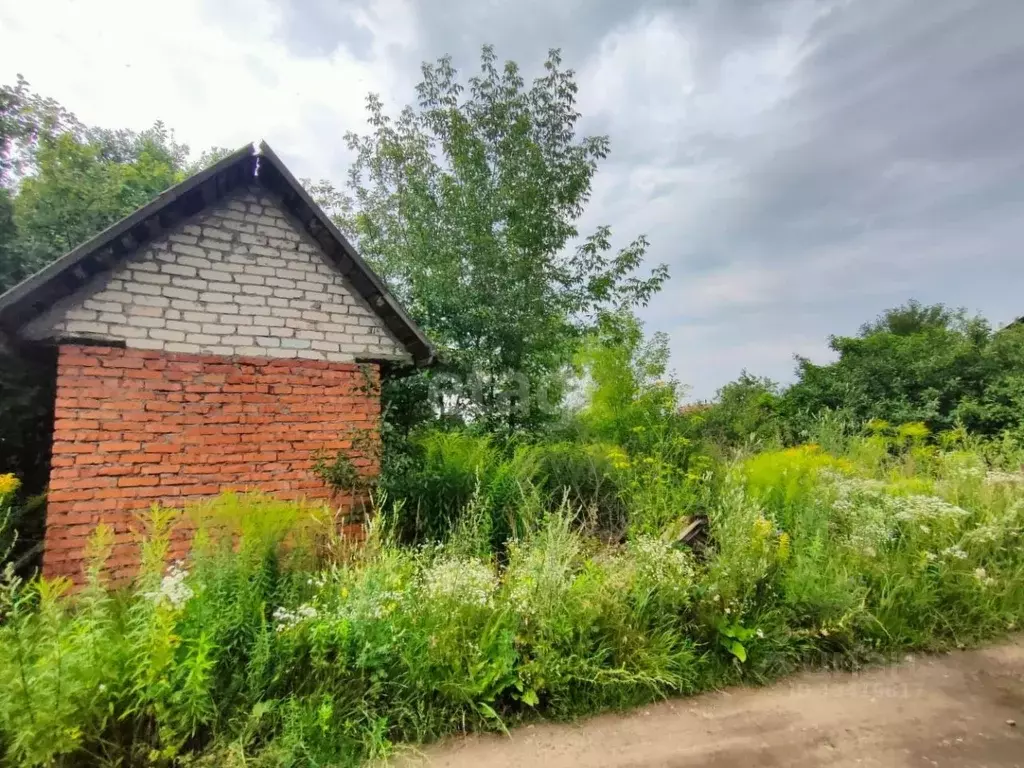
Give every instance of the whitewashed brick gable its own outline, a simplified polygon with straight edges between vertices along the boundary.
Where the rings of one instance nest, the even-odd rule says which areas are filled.
[[[139,250],[136,254],[30,323],[23,331],[31,339],[64,337],[123,342],[127,347],[175,352],[315,359],[346,363],[357,358],[408,361],[411,356],[309,236],[293,225],[278,205],[258,186],[222,201]]]

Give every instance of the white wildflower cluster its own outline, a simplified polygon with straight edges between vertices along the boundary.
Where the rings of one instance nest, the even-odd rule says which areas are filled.
[[[1020,472],[1011,473],[1002,471],[990,471],[985,476],[985,482],[992,485],[1009,485],[1024,484],[1024,473]]]
[[[893,497],[885,492],[885,484],[875,480],[849,477],[825,470],[821,475],[828,495],[824,500],[836,514],[836,522],[847,545],[869,557],[874,557],[881,546],[892,538]]]
[[[432,600],[484,607],[490,606],[498,584],[497,578],[491,567],[481,560],[462,558],[444,558],[436,562],[424,571],[422,578],[422,588],[425,595]]]
[[[959,560],[966,560],[968,557],[968,553],[962,548],[958,546],[951,546],[942,550],[942,555],[947,558]]]
[[[920,494],[902,495],[894,495],[886,491],[886,484],[881,481],[846,477],[824,471],[821,476],[834,494],[832,501],[833,506],[837,511],[856,514],[865,506],[878,507],[898,520],[905,522],[913,522],[934,519],[961,519],[970,515],[968,511],[937,496]]]
[[[336,613],[336,618],[342,618],[354,621],[372,621],[382,619],[392,614],[407,599],[407,592],[396,589],[383,589],[362,585],[350,594],[344,593],[344,598],[338,607]]]
[[[167,605],[176,610],[182,608],[194,595],[194,591],[185,583],[189,572],[183,568],[179,561],[170,566],[162,579],[159,590],[143,593],[143,597],[157,604]]]
[[[906,522],[915,522],[927,520],[961,520],[970,515],[969,511],[935,496],[921,495],[908,495],[906,496],[892,496],[890,503],[894,512],[896,519]]]
[[[947,531],[958,526],[970,513],[965,509],[936,496],[923,494],[897,495],[888,492],[886,484],[881,481],[843,476],[835,473],[823,472],[821,476],[825,481],[826,501],[838,515],[837,523],[849,545],[869,556],[874,556],[882,545],[896,536],[896,524],[914,525],[922,534],[931,535],[934,529]]]
[[[872,479],[848,476],[828,469],[823,469],[819,474],[819,479],[833,489],[841,501],[864,494],[871,495],[884,493],[887,487],[884,482]]]
[[[670,543],[654,536],[642,536],[630,544],[629,551],[633,560],[638,580],[642,584],[655,588],[664,593],[679,596],[688,594],[695,575],[692,557],[689,552],[672,547]]]
[[[538,590],[534,579],[524,575],[519,575],[512,579],[510,573],[508,600],[510,604],[517,613],[524,616],[529,616],[534,612],[535,596]]]
[[[512,562],[503,579],[508,586],[508,601],[517,613],[525,617],[536,617],[560,604],[571,588],[575,577],[575,569],[571,559],[554,556],[539,547],[525,551],[512,547]]]
[[[1014,540],[1020,537],[1021,533],[1020,524],[1016,522],[1016,513],[1011,509],[1009,515],[982,524],[965,533],[963,540],[972,544],[989,545],[998,542],[1003,542],[1009,546],[1017,546]]]
[[[405,594],[397,591],[385,591],[377,593],[373,593],[370,599],[356,604],[365,609],[360,613],[363,618],[367,617],[375,619],[380,619],[392,613],[405,598]]]
[[[987,587],[994,585],[996,581],[994,578],[988,575],[986,570],[984,567],[980,567],[974,570],[974,577],[982,586]]]
[[[957,484],[984,481],[986,476],[986,465],[983,459],[972,452],[952,451],[939,454],[941,465],[941,476],[950,483]]]
[[[315,607],[309,604],[303,604],[292,610],[282,607],[275,609],[273,616],[276,626],[277,632],[284,632],[294,628],[303,622],[318,617],[319,613]]]

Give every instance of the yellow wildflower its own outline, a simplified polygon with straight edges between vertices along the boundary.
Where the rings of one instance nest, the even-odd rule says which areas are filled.
[[[0,499],[1,499],[16,492],[20,486],[20,482],[15,475],[9,473],[0,475]]]
[[[788,560],[790,553],[790,538],[787,532],[783,532],[779,535],[778,542],[778,546],[777,555],[780,562],[785,562]]]
[[[903,440],[908,439],[912,441],[917,440],[921,440],[929,436],[930,431],[926,425],[922,422],[908,422],[900,425],[897,430],[898,437]]]

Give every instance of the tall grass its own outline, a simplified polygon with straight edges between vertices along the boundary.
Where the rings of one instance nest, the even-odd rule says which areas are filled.
[[[964,646],[1015,629],[1024,618],[1024,474],[960,438],[935,447],[913,432],[882,428],[863,436],[833,433],[835,454],[815,444],[736,457],[722,465],[648,461],[607,446],[519,446],[509,451],[464,435],[427,442],[421,493],[380,509],[360,550],[334,546],[331,523],[320,510],[253,496],[226,496],[192,513],[199,532],[188,562],[165,566],[172,512],[154,509],[143,549],[143,569],[131,590],[112,591],[101,580],[107,534],[97,533],[87,586],[73,596],[64,581],[8,579],[0,607],[0,740],[8,763],[18,765],[347,765],[388,755],[397,743],[426,741],[456,731],[501,729],[534,716],[569,717],[743,681],[761,682],[805,665],[854,665],[913,650]],[[698,510],[709,517],[711,545],[700,555],[673,541],[671,523]],[[435,533],[410,546],[404,507],[420,502],[419,515],[438,513]],[[626,530],[615,535],[594,504],[624,510]]]

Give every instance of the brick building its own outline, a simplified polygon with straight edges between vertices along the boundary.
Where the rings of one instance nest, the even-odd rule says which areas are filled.
[[[367,265],[265,143],[244,148],[175,187],[0,297],[0,339],[8,346],[56,345],[57,377],[43,572],[78,576],[88,538],[100,522],[112,524],[116,537],[110,567],[119,576],[132,571],[137,553],[130,530],[135,512],[157,502],[175,506],[229,489],[256,488],[287,497],[328,498],[331,492],[310,472],[316,452],[350,451],[353,429],[376,435],[381,367],[429,364],[434,355],[430,344]],[[372,456],[356,456],[353,463],[374,472]],[[184,537],[174,543],[180,553],[188,545]]]

